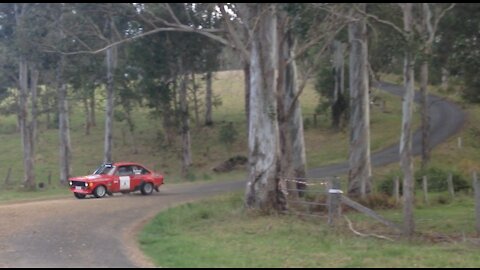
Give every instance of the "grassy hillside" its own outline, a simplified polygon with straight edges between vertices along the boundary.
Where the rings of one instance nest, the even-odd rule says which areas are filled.
[[[180,177],[181,160],[180,153],[180,137],[172,147],[166,147],[162,142],[161,119],[151,117],[147,108],[137,108],[134,112],[135,132],[133,138],[125,122],[114,122],[113,155],[115,161],[125,160],[139,162],[166,175],[166,183],[174,183],[184,181],[193,181],[231,179],[240,179],[245,177],[245,170],[241,168],[229,173],[214,173],[211,168],[237,154],[247,155],[246,129],[245,122],[243,76],[242,71],[226,71],[215,74],[213,87],[215,96],[221,101],[221,105],[214,108],[213,113],[214,127],[202,127],[203,109],[200,113],[200,126],[194,122],[192,109],[191,133],[192,141],[193,166],[190,174],[185,180]],[[22,150],[19,134],[16,130],[16,117],[12,116],[0,116],[0,154],[0,191],[0,202],[14,198],[31,198],[60,195],[70,195],[64,187],[58,185],[59,166],[58,129],[47,129],[44,115],[39,117],[39,131],[35,159],[36,181],[47,184],[47,188],[33,192],[22,192],[19,187],[23,179]],[[334,131],[330,128],[330,120],[328,115],[318,115],[315,123],[313,114],[320,98],[309,83],[300,99],[304,116],[308,166],[310,168],[346,160],[348,153],[348,130]],[[72,168],[72,175],[84,175],[92,172],[103,161],[104,103],[103,92],[100,88],[97,109],[97,126],[91,129],[91,135],[84,135],[84,114],[78,100],[71,99],[71,137],[73,153]],[[371,119],[372,151],[377,150],[398,140],[400,129],[400,99],[378,91],[374,91],[375,95],[387,102],[387,112],[382,112],[378,106],[373,106]],[[239,136],[230,149],[219,141],[219,130],[230,121]],[[4,180],[11,167],[10,183],[6,184]],[[139,151],[135,155],[135,147]]]

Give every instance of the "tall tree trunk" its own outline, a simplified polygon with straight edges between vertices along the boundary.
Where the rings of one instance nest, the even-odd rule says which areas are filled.
[[[350,138],[349,161],[348,186],[348,194],[358,196],[365,197],[371,190],[371,170],[370,147],[370,132],[369,89],[368,64],[367,30],[365,18],[360,13],[355,13],[357,20],[349,24],[350,58],[349,72],[350,92]],[[366,8],[366,4],[358,4],[358,8],[364,12]]]
[[[296,62],[292,59],[295,46],[295,41],[291,31],[284,32],[284,29],[290,28],[284,25],[288,21],[285,13],[279,13],[278,31],[279,35],[278,39],[279,43],[278,86],[277,84],[278,94],[278,117],[280,133],[281,165],[281,175],[301,181],[298,182],[289,181],[285,184],[289,190],[301,190],[305,188],[305,184],[299,182],[306,182],[306,159],[303,129],[303,122],[300,104],[298,100],[299,91],[297,81],[297,73]],[[294,199],[302,193],[294,192],[288,192],[289,198]]]
[[[345,44],[337,40],[333,41],[333,59],[334,81],[334,89],[332,107],[332,127],[338,130],[340,128],[341,114],[345,113],[346,107],[345,97],[344,76],[344,58]]]
[[[281,210],[285,209],[285,198],[279,184],[279,133],[277,117],[277,110],[276,93],[277,87],[276,83],[277,65],[276,8],[275,4],[246,4],[248,16],[247,20],[255,25],[249,25],[252,35],[252,41],[250,59],[250,91],[249,104],[250,108],[249,123],[249,178],[246,188],[245,201],[247,207],[269,211],[273,209]]]
[[[116,47],[109,47],[106,52],[107,76],[107,88],[106,86],[107,94],[106,109],[105,126],[104,149],[104,162],[112,162],[113,134],[113,123],[114,101],[114,80],[113,75],[115,67],[116,58]]]
[[[30,145],[31,149],[32,157],[35,157],[35,148],[36,142],[38,139],[38,123],[37,119],[38,111],[37,101],[38,93],[38,86],[39,70],[33,65],[31,65],[30,72],[30,84],[31,106],[31,143]]]
[[[162,115],[162,123],[163,129],[165,133],[165,140],[167,145],[170,146],[174,143],[176,135],[176,133],[175,128],[173,124],[172,115],[177,113],[174,111],[172,111],[171,104],[170,100],[165,100],[161,99],[160,102],[162,109],[163,114]]]
[[[200,125],[199,111],[198,96],[197,98],[198,92],[198,88],[195,81],[195,75],[193,71],[191,73],[192,86],[193,100],[194,104],[195,122],[196,127],[199,127]]]
[[[189,125],[189,116],[187,96],[187,75],[181,73],[180,78],[181,78],[179,90],[180,108],[181,125],[182,147],[182,176],[185,177],[188,175],[189,169],[192,163],[191,154],[190,126]],[[181,62],[180,65],[184,65]],[[183,72],[183,67],[181,69]]]
[[[404,67],[404,84],[405,92],[402,107],[402,127],[400,143],[400,162],[403,174],[403,194],[404,204],[403,209],[404,221],[403,234],[408,237],[412,236],[414,232],[414,218],[413,214],[414,206],[414,186],[413,171],[412,148],[412,131],[411,129],[412,123],[414,89],[414,64],[413,53],[409,47],[412,43],[412,3],[405,3],[403,6],[403,11],[404,29],[406,33],[408,45],[405,52]]]
[[[90,135],[90,130],[91,124],[90,120],[91,120],[90,110],[88,102],[88,98],[87,97],[83,97],[82,99],[83,101],[85,117],[85,124],[84,122],[85,128],[85,135]]]
[[[205,111],[205,125],[210,127],[213,123],[212,116],[212,101],[213,97],[212,88],[212,72],[208,71],[205,76],[206,80],[206,87],[205,106],[206,110]]]
[[[28,101],[29,93],[28,83],[29,79],[28,68],[28,63],[25,52],[20,52],[19,59],[19,108],[18,117],[22,143],[23,149],[24,180],[24,189],[31,190],[35,189],[34,157],[32,155],[33,144],[31,145],[33,139],[32,134],[32,127],[29,123],[28,108]],[[24,24],[24,18],[28,3],[26,4],[15,4],[14,7],[15,12],[16,28],[19,45],[22,45],[25,40],[26,30]]]
[[[287,62],[289,59],[289,43],[287,40],[287,30],[286,29],[287,17],[285,13],[281,11],[277,11],[277,24],[278,62],[278,71],[276,95],[277,103],[277,116],[279,132],[280,159],[279,161],[280,165],[278,170],[280,178],[280,184],[285,186],[289,191],[286,195],[292,200],[296,200],[298,197],[298,192],[294,191],[296,183],[292,181],[286,181],[286,178],[293,177],[292,154],[291,135],[288,128],[287,112],[289,104],[285,104],[287,93],[286,94],[287,81],[290,82],[291,78],[287,78]]]
[[[441,87],[443,90],[447,90],[449,85],[448,83],[449,81],[449,72],[447,68],[443,67],[441,69]]]
[[[424,60],[421,64],[420,71],[420,86],[421,108],[422,135],[422,155],[421,168],[426,169],[430,159],[430,116],[428,112],[428,80],[429,74],[428,65],[428,61]]]
[[[32,140],[31,125],[29,125],[28,108],[28,66],[27,61],[24,56],[20,56],[19,65],[19,82],[20,90],[19,109],[20,131],[22,140],[23,152],[24,174],[24,185],[26,189],[31,190],[35,189],[35,184],[34,163],[32,153],[32,146],[31,144]]]
[[[250,74],[250,64],[246,60],[243,66],[244,80],[245,101],[246,124],[247,130],[247,136],[248,138],[249,131],[250,111],[250,79],[251,81]]]
[[[92,127],[96,127],[96,105],[95,90],[96,89],[92,88],[90,94],[90,107],[89,122],[90,122]]]
[[[63,55],[61,58],[60,63],[57,69],[58,100],[59,120],[59,141],[60,147],[59,151],[60,171],[60,181],[62,184],[66,184],[71,174],[71,166],[70,168],[71,160],[71,151],[69,131],[69,122],[68,120],[69,116],[68,112],[67,93],[67,85],[65,84],[63,72],[64,64],[65,60]]]

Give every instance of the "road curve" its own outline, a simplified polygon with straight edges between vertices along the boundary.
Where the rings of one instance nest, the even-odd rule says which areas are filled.
[[[460,131],[466,120],[466,113],[456,104],[434,95],[428,95],[429,107],[429,111],[431,119],[430,126],[431,142],[431,149]],[[399,161],[399,144],[396,143],[392,145],[372,154],[371,161],[374,167],[390,164]],[[343,173],[348,172],[348,163],[338,163],[319,168],[316,168],[309,171],[309,177],[320,177],[336,175]],[[377,87],[392,94],[399,96],[403,96],[403,87],[398,85],[384,82],[380,82]],[[412,150],[414,155],[419,155],[421,152],[421,130],[419,129],[414,132],[412,139]],[[414,102],[419,102],[420,96],[417,91],[414,98]]]
[[[0,205],[0,267],[89,267],[107,267],[111,268],[122,267],[151,267],[149,260],[145,258],[136,246],[133,232],[157,213],[174,205],[207,197],[224,192],[238,190],[244,188],[244,180],[215,183],[197,183],[169,185],[168,182],[161,188],[159,193],[155,193],[150,196],[143,196],[139,194],[118,195],[102,199],[91,199],[77,200],[73,196],[60,199]],[[430,96],[432,146],[437,145],[459,131],[465,122],[465,114],[458,106],[435,96]],[[398,161],[398,144],[372,154],[372,162],[375,167]],[[340,174],[347,171],[347,164],[342,163],[310,170],[309,177],[317,177]],[[382,82],[381,88],[394,94],[401,95],[402,87]],[[420,134],[417,130],[413,136],[414,154],[420,153]]]

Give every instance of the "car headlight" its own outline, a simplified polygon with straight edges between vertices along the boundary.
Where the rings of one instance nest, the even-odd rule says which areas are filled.
[[[85,186],[88,187],[88,183],[86,182],[85,181]]]
[[[69,185],[72,186],[73,185],[72,181],[69,181]]]

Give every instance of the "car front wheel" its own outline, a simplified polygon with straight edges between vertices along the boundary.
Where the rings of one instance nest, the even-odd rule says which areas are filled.
[[[106,192],[106,190],[105,186],[101,185],[98,186],[94,189],[93,194],[96,198],[100,198],[104,196],[105,196]]]
[[[153,184],[149,182],[146,182],[142,185],[141,192],[143,195],[148,195],[152,193],[153,189]]]

